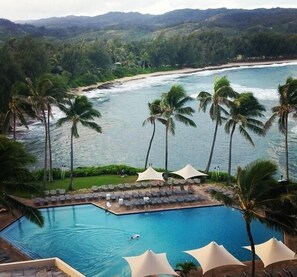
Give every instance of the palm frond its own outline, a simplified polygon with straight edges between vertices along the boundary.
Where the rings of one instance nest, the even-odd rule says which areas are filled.
[[[2,198],[5,200],[1,203],[3,204],[4,203],[8,206],[4,206],[10,210],[16,209],[14,210],[16,210],[26,217],[30,222],[34,223],[40,227],[42,227],[44,224],[44,220],[42,215],[40,211],[39,210],[32,207],[26,205],[19,201],[15,198],[10,196],[11,195],[2,195]]]

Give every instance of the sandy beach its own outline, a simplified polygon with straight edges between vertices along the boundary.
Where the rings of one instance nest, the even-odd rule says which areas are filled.
[[[130,81],[139,80],[146,78],[161,76],[179,74],[187,74],[205,71],[240,67],[245,66],[270,65],[275,64],[285,64],[297,62],[297,60],[276,60],[272,61],[262,61],[240,62],[236,62],[220,65],[214,66],[210,66],[199,68],[186,68],[168,71],[163,71],[145,74],[141,74],[133,76],[120,78],[109,81],[103,82],[99,82],[95,84],[87,86],[75,88],[70,91],[75,94],[79,94],[88,91],[103,88],[107,88],[115,84],[122,84]]]

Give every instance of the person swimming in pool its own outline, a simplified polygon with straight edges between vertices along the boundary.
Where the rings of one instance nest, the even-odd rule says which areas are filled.
[[[139,239],[140,237],[140,235],[139,234],[135,234],[133,235],[132,235],[130,239]]]

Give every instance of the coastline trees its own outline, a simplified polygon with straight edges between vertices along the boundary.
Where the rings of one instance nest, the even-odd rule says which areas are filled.
[[[289,234],[296,234],[296,228],[294,220],[282,209],[282,198],[286,193],[286,189],[282,184],[277,182],[273,177],[277,171],[276,165],[269,161],[257,160],[247,165],[245,168],[238,167],[237,172],[236,183],[228,186],[229,191],[224,192],[220,191],[212,190],[211,195],[216,199],[223,202],[227,206],[234,207],[240,211],[244,219],[247,233],[250,242],[252,254],[252,276],[255,276],[255,245],[251,230],[251,224],[253,220],[257,219],[269,227],[280,231],[284,231]],[[231,191],[232,195],[228,192]]]
[[[286,180],[289,180],[289,156],[288,135],[288,131],[289,121],[288,123],[289,114],[293,114],[293,119],[297,120],[297,79],[293,79],[292,77],[289,77],[284,85],[279,85],[278,90],[279,101],[279,105],[273,107],[272,110],[273,113],[264,126],[265,132],[269,129],[276,118],[278,118],[278,126],[279,130],[285,137],[285,160]]]
[[[173,85],[169,91],[169,92],[163,94],[161,98],[160,106],[161,110],[161,117],[157,119],[165,126],[165,166],[164,179],[167,180],[168,176],[168,140],[169,130],[174,136],[175,132],[175,120],[176,120],[188,126],[196,127],[195,122],[186,116],[192,116],[195,111],[192,107],[184,105],[193,100],[192,98],[186,95],[184,88],[180,85]]]
[[[160,104],[161,100],[159,99],[157,99],[152,102],[153,103],[148,103],[149,113],[150,111],[150,116],[143,122],[142,126],[147,125],[145,124],[151,123],[153,126],[153,131],[149,144],[146,157],[144,169],[147,169],[147,165],[150,152],[153,140],[155,135],[156,125],[156,120],[161,114],[161,109]]]
[[[60,126],[67,122],[71,122],[71,149],[70,153],[71,159],[71,172],[70,179],[69,190],[73,190],[73,158],[74,154],[73,147],[73,138],[78,138],[79,136],[77,127],[80,122],[84,126],[92,129],[101,134],[101,128],[98,124],[93,121],[95,117],[101,117],[100,112],[94,109],[91,101],[85,96],[77,96],[73,99],[68,99],[67,104],[60,103],[59,108],[65,113],[65,117],[60,118],[57,122],[57,126]]]
[[[197,99],[199,102],[199,110],[206,112],[207,107],[210,105],[209,114],[212,121],[215,121],[215,127],[212,144],[208,162],[206,168],[205,173],[208,173],[211,163],[215,145],[216,138],[217,134],[218,126],[222,125],[223,120],[224,122],[228,118],[224,117],[229,115],[228,111],[222,105],[230,106],[230,101],[228,98],[232,98],[236,97],[237,93],[231,88],[230,83],[226,76],[220,78],[215,76],[214,87],[214,91],[212,96],[209,92],[202,91],[198,94]]]
[[[48,103],[53,102],[54,98],[51,97],[48,92],[52,87],[52,83],[47,77],[43,75],[34,83],[30,78],[26,78],[26,82],[31,94],[29,98],[35,110],[36,114],[41,114],[41,118],[44,125],[45,134],[44,147],[44,169],[43,184],[43,188],[46,189],[47,178],[48,164],[48,128],[46,112]]]
[[[259,103],[252,93],[247,92],[238,94],[230,106],[230,115],[228,119],[225,124],[225,131],[230,135],[229,144],[228,172],[228,184],[231,180],[231,171],[232,149],[233,137],[235,129],[238,125],[239,133],[243,135],[249,143],[250,142],[254,147],[254,143],[247,130],[247,129],[258,135],[265,135],[263,128],[264,124],[259,120],[255,119],[264,116],[265,107]]]
[[[0,135],[0,204],[13,214],[16,211],[28,218],[32,222],[39,226],[43,226],[43,218],[39,210],[26,205],[13,196],[14,191],[19,191],[31,193],[39,193],[40,191],[37,187],[24,182],[33,178],[33,177],[27,166],[35,161],[35,158],[27,152],[22,144],[13,140],[12,140]]]
[[[16,128],[17,122],[23,125],[28,129],[28,125],[25,116],[26,115],[33,117],[37,116],[28,100],[27,96],[21,94],[21,93],[23,89],[23,83],[19,82],[17,82],[11,87],[8,103],[8,108],[4,118],[3,127],[2,125],[3,132],[5,135],[12,123],[13,135],[14,140],[16,140]]]

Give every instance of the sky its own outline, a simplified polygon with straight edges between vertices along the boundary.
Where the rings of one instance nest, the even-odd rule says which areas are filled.
[[[160,14],[177,9],[181,9],[188,8],[195,9],[222,8],[220,7],[233,8],[251,9],[260,8],[272,8],[276,7],[291,8],[297,8],[297,0],[226,0],[222,1],[216,0],[134,0],[0,0],[0,18],[4,18],[12,21],[37,19],[53,17],[60,17],[70,15],[77,15],[94,16],[104,14],[111,11],[132,12],[139,12],[145,14]]]

